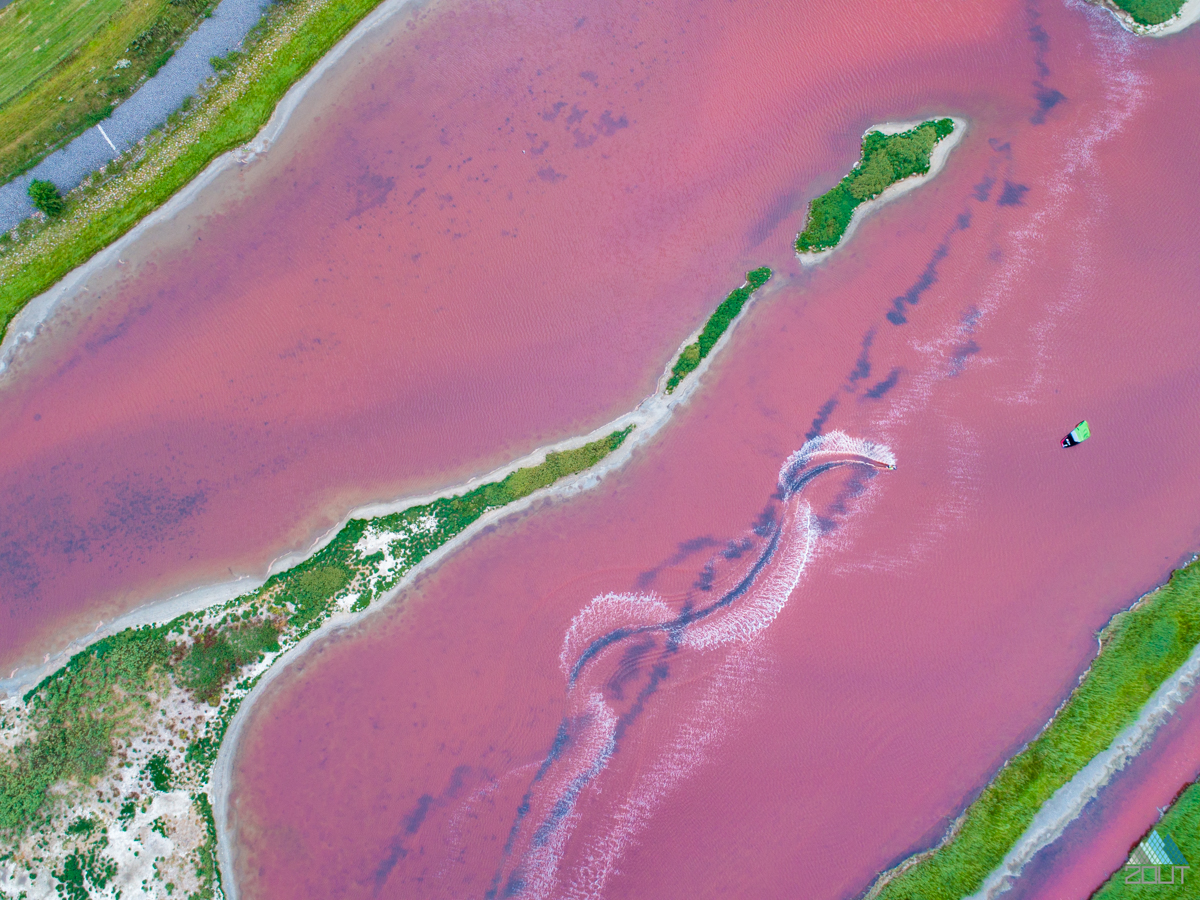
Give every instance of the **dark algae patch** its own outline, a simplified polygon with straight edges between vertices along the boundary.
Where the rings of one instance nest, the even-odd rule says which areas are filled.
[[[767,283],[773,273],[768,267],[762,267],[747,273],[747,281],[743,286],[736,289],[721,303],[706,323],[697,341],[685,347],[672,368],[666,387],[667,393],[672,393],[687,375],[696,369],[741,311],[754,292]]]
[[[795,246],[798,253],[820,252],[837,246],[849,225],[855,209],[863,203],[877,197],[890,186],[908,177],[929,173],[932,150],[937,143],[951,134],[955,126],[951,119],[944,118],[925,122],[909,131],[888,135],[872,130],[863,138],[861,160],[832,190],[812,201],[804,230],[798,235]]]
[[[1009,761],[967,810],[957,833],[933,853],[883,885],[875,897],[879,900],[955,900],[976,891],[1026,829],[1041,806],[1095,756],[1110,745],[1118,733],[1137,719],[1139,712],[1160,684],[1182,665],[1200,641],[1200,560],[1174,572],[1167,583],[1129,610],[1116,616],[1100,634],[1101,652],[1057,716],[1036,739]],[[1200,853],[1200,840],[1193,837],[1183,851]],[[1193,797],[1193,805],[1180,811],[1195,816],[1200,797]]]

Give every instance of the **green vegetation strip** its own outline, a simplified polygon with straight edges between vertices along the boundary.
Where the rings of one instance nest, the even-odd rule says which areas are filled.
[[[747,273],[747,283],[736,289],[721,303],[705,325],[697,341],[685,347],[672,368],[666,387],[667,393],[672,393],[685,377],[697,368],[736,317],[753,294],[770,279],[772,272],[768,267],[762,267]]]
[[[71,216],[71,207],[21,248],[8,248],[0,268],[0,337],[15,314],[32,299],[128,231],[202,171],[217,156],[252,139],[268,119],[281,97],[339,40],[381,1],[371,0],[328,0],[324,2],[278,6],[270,12],[266,28],[248,38],[251,48],[224,73],[229,90],[213,89],[190,113],[187,121],[199,124],[189,129],[186,122],[179,128],[179,140],[165,140],[152,148],[134,170],[117,177],[115,184],[84,208],[86,197],[80,197],[80,216]],[[272,31],[286,38],[272,42]]]
[[[1158,25],[1166,22],[1178,15],[1184,4],[1185,0],[1114,0],[1115,5],[1126,12],[1139,24],[1146,26]]]
[[[31,167],[52,151],[111,114],[115,103],[131,95],[144,78],[151,76],[168,60],[183,37],[215,7],[217,0],[16,0],[0,14],[0,184]]]
[[[883,885],[875,897],[884,900],[957,900],[977,890],[1028,826],[1043,804],[1134,720],[1155,689],[1186,660],[1200,639],[1200,560],[1174,572],[1168,583],[1131,609],[1118,615],[1100,634],[1102,650],[1057,717],[1030,745],[1009,761],[966,812],[958,832],[935,852]]]
[[[889,135],[876,131],[869,132],[863,139],[861,161],[833,189],[812,201],[805,229],[798,235],[795,246],[798,253],[818,252],[836,247],[849,226],[855,209],[862,204],[878,196],[890,186],[908,177],[929,173],[933,147],[954,131],[953,119],[943,118],[926,122],[908,131]]]
[[[183,687],[194,699],[217,706],[228,698],[231,683],[248,666],[310,634],[337,610],[337,601],[357,591],[358,599],[351,608],[360,609],[394,586],[412,567],[489,511],[503,507],[561,479],[590,468],[621,445],[633,430],[633,425],[575,449],[549,453],[542,464],[516,470],[503,479],[468,492],[372,520],[352,519],[326,547],[295,567],[268,580],[263,587],[226,605],[227,613],[215,623],[205,619],[206,612],[185,614],[165,625],[128,629],[87,647],[25,696],[37,734],[0,756],[0,835],[17,838],[44,825],[55,809],[51,788],[65,782],[84,784],[107,770],[122,738],[129,738],[143,713],[152,710],[151,691],[162,697],[172,684]],[[231,719],[241,701],[240,696],[229,703],[209,731],[187,748],[186,761],[201,768],[204,782]],[[357,547],[367,530],[392,537],[392,551],[402,563],[381,576],[378,571],[384,552],[364,556]],[[150,759],[146,773],[155,790],[168,791],[178,775],[167,768],[165,756]],[[202,815],[212,818],[206,801],[198,801]]]
[[[1200,782],[1194,782],[1183,790],[1159,823],[1153,827],[1162,835],[1170,835],[1188,862],[1190,869],[1177,884],[1125,884],[1126,872],[1121,868],[1093,894],[1093,900],[1130,900],[1149,896],[1157,899],[1190,898],[1197,896],[1196,878],[1200,871]],[[1164,866],[1161,871],[1161,878],[1174,877]]]

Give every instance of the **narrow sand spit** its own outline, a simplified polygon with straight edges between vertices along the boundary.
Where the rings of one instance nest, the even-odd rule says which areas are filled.
[[[671,371],[668,367],[660,377],[655,393],[643,400],[636,409],[604,425],[585,436],[540,449],[510,465],[430,497],[362,507],[321,540],[323,546],[352,518],[381,516],[472,489],[482,483],[499,480],[513,470],[542,462],[548,452],[576,447],[632,425],[634,430],[621,446],[594,467],[504,507],[490,511],[408,571],[395,587],[364,611],[337,613],[278,660],[263,676],[241,704],[222,743],[212,775],[209,792],[213,805],[218,831],[218,861],[227,900],[236,900],[238,895],[234,875],[234,836],[229,833],[228,819],[231,778],[243,727],[253,706],[274,679],[288,666],[302,657],[305,650],[323,638],[385,608],[421,574],[437,566],[482,531],[502,519],[540,503],[574,496],[599,484],[607,474],[625,465],[636,447],[649,440],[667,422],[674,410],[691,398],[711,364],[728,343],[735,328],[747,314],[747,309],[771,288],[769,284],[756,291],[700,364],[669,396],[665,389]],[[684,347],[697,339],[702,327],[687,337],[671,360],[672,365]],[[292,559],[284,568],[299,560]]]
[[[816,252],[796,253],[799,260],[803,266],[812,266],[822,262],[845,245],[863,219],[879,208],[932,179],[945,164],[951,151],[961,140],[967,129],[967,121],[957,117],[950,117],[954,123],[954,131],[935,145],[931,153],[929,173],[911,176],[892,185],[877,197],[862,204],[856,208],[844,233],[836,246],[826,250]],[[922,119],[903,122],[887,122],[871,127],[864,132],[863,137],[875,131],[888,135],[907,131],[930,120]]]

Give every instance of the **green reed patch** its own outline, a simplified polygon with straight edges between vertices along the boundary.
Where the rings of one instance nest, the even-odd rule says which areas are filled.
[[[48,802],[48,790],[56,783],[69,780],[84,782],[104,771],[113,750],[113,740],[122,723],[139,708],[146,708],[151,672],[165,668],[171,653],[163,628],[129,629],[101,640],[78,654],[25,696],[38,736],[22,742],[0,760],[0,831],[22,835],[42,821]]]
[[[673,366],[666,387],[667,393],[672,393],[685,377],[698,367],[741,311],[752,295],[770,279],[772,271],[765,266],[748,272],[746,283],[732,292],[718,307],[706,323],[697,340],[685,347]]]
[[[176,672],[180,683],[200,700],[213,704],[218,703],[225,686],[245,666],[260,661],[265,653],[279,650],[279,626],[273,621],[240,622],[220,629],[208,628],[198,635],[186,655],[176,666]]]
[[[1114,0],[1115,5],[1128,13],[1139,24],[1148,26],[1162,24],[1177,16],[1186,0]]]

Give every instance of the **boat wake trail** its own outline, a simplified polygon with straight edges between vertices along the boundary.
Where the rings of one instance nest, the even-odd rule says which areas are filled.
[[[670,602],[653,593],[608,593],[595,598],[575,616],[564,638],[560,662],[566,685],[566,709],[552,744],[533,774],[518,807],[487,897],[595,897],[600,895],[620,858],[667,794],[702,762],[707,751],[725,735],[735,712],[745,708],[767,665],[759,635],[776,619],[797,586],[814,547],[831,520],[817,516],[801,492],[825,473],[844,467],[873,470],[895,468],[890,449],[836,432],[810,439],[782,466],[774,501],[751,532],[708,563],[685,600]]]

